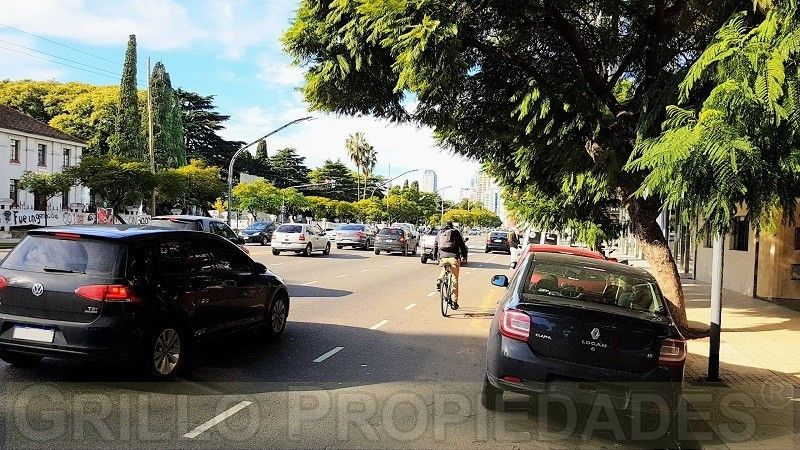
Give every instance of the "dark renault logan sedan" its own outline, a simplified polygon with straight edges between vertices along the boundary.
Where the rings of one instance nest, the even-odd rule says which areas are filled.
[[[500,274],[491,279],[493,284],[508,287],[507,293],[498,306],[490,331],[487,350],[487,370],[481,402],[489,409],[498,409],[504,390],[532,394],[566,390],[579,402],[591,399],[597,389],[610,392],[615,407],[621,410],[629,409],[632,389],[652,387],[672,405],[682,384],[686,354],[686,344],[673,322],[656,282],[647,272],[616,263],[570,255],[543,253],[534,253],[526,258],[512,280]]]
[[[152,378],[167,379],[175,376],[185,362],[187,351],[194,342],[236,330],[258,327],[272,337],[284,331],[289,307],[289,295],[281,279],[251,259],[232,243],[218,236],[202,232],[169,230],[153,227],[110,227],[90,226],[31,230],[0,264],[0,358],[11,364],[32,365],[44,357],[85,358],[119,362],[134,362]]]

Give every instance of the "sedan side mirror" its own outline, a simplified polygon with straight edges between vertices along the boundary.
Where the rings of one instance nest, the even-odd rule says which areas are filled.
[[[261,263],[255,261],[254,265],[255,273],[258,274],[263,274],[267,272],[267,269],[265,265]]]
[[[237,237],[234,241],[236,244],[241,245],[245,245],[245,239],[241,237]]]
[[[491,280],[491,284],[498,287],[508,287],[509,283],[509,280],[507,276],[503,275],[494,275]]]

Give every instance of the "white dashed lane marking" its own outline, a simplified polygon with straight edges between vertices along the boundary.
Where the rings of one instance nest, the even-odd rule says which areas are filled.
[[[308,282],[300,284],[303,286],[307,286],[310,285],[315,284],[318,282],[316,281],[310,281]]]
[[[376,330],[378,329],[389,322],[388,320],[383,320],[370,327],[368,328],[371,330]]]
[[[416,303],[412,303],[408,305],[404,308],[406,310],[410,310],[416,306],[418,304]]]
[[[345,347],[335,347],[335,348],[327,352],[314,360],[313,362],[318,363],[323,361],[329,358],[343,349]]]
[[[228,418],[253,403],[249,401],[243,401],[197,427],[193,430],[183,435],[186,438],[193,439]]]

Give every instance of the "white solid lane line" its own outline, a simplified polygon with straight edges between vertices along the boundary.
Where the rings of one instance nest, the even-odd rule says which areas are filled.
[[[338,275],[337,278],[340,278],[345,277],[348,275],[346,274],[341,274],[343,275]]]
[[[323,361],[327,359],[342,350],[345,347],[335,347],[335,348],[327,352],[314,360],[313,362],[318,363]]]
[[[378,329],[389,322],[388,320],[383,320],[368,328],[371,330],[376,330]]]
[[[412,303],[408,305],[405,308],[405,310],[409,310],[413,308],[418,304],[416,303]]]
[[[368,269],[361,270],[361,272],[367,272],[373,269],[369,268],[366,268]]]
[[[390,267],[387,265],[383,265],[380,267],[385,268]]]
[[[232,407],[220,414],[197,427],[193,430],[183,435],[183,437],[191,439],[195,438],[209,429],[235,414],[252,403],[249,401],[243,401]]]
[[[309,281],[311,282],[302,283],[301,286],[306,286],[311,285],[317,283],[317,281]]]

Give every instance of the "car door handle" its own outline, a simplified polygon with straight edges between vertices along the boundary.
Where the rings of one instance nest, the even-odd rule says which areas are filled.
[[[237,285],[236,281],[232,280],[224,280],[221,284],[225,287],[234,287]]]

